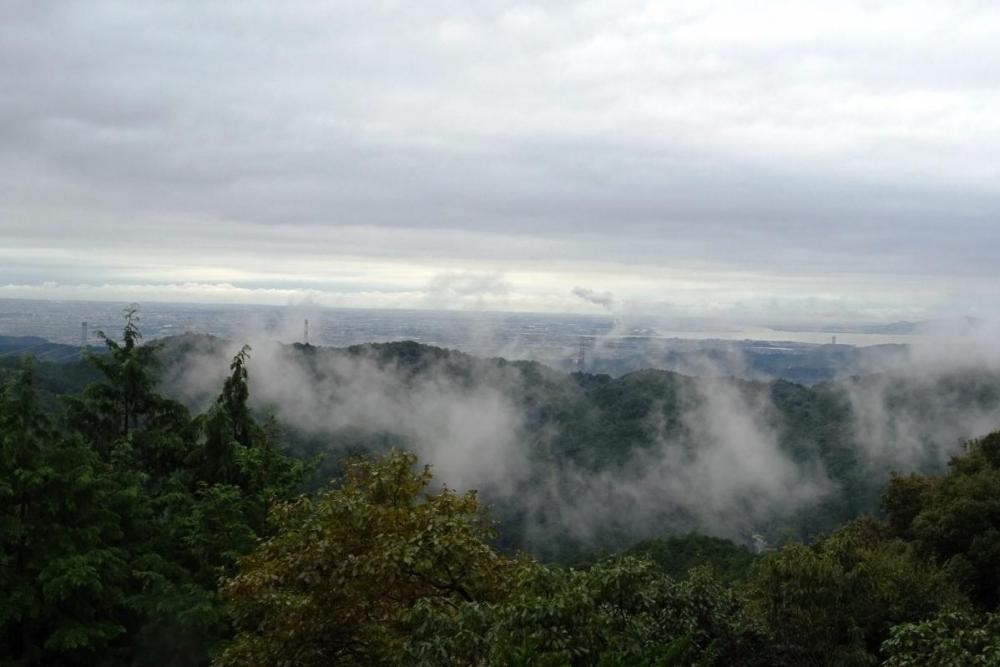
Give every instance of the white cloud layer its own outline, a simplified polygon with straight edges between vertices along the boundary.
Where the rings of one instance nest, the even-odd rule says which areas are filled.
[[[1000,303],[994,272],[1000,258],[1000,170],[999,7],[986,2],[649,2],[462,3],[288,2],[278,3],[13,2],[0,5],[0,282],[4,295],[56,294],[95,298],[132,290],[156,299],[287,301],[310,295],[337,305],[573,310],[602,308],[569,294],[574,287],[615,294],[622,302],[710,313],[781,310],[807,317],[850,314],[860,317],[993,311]]]

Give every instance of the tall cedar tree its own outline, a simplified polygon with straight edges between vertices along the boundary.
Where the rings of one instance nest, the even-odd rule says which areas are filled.
[[[131,617],[129,588],[131,577],[123,528],[139,495],[137,486],[125,483],[97,453],[77,436],[60,434],[39,410],[31,364],[26,362],[20,374],[0,393],[0,592],[0,663],[16,665],[63,665],[112,663]]]

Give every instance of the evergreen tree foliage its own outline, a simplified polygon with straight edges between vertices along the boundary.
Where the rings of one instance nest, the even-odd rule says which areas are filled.
[[[87,353],[87,360],[100,373],[100,380],[89,385],[80,396],[68,399],[68,418],[70,427],[88,439],[106,459],[117,444],[127,441],[138,466],[158,481],[168,476],[172,471],[184,466],[194,440],[192,421],[186,408],[177,401],[162,396],[155,390],[155,373],[158,363],[156,345],[140,345],[139,308],[134,304],[125,309],[121,344],[102,332],[97,332],[106,347],[106,354]]]
[[[53,665],[112,661],[129,621],[133,591],[124,529],[139,491],[126,478],[119,475],[77,436],[59,433],[38,409],[32,367],[27,362],[20,374],[0,392],[0,592],[0,659],[4,664]]]
[[[217,585],[220,577],[231,574],[238,558],[254,549],[259,538],[268,535],[268,507],[296,495],[310,464],[288,458],[274,442],[279,433],[270,421],[264,428],[253,418],[248,401],[248,347],[236,355],[219,399],[207,415],[192,418],[185,407],[156,392],[156,347],[140,345],[137,308],[126,309],[121,344],[102,334],[108,352],[89,356],[88,361],[97,369],[99,380],[69,400],[65,429],[41,410],[30,362],[6,384],[0,397],[0,628],[2,664],[88,664],[207,665],[211,650],[232,632]]]

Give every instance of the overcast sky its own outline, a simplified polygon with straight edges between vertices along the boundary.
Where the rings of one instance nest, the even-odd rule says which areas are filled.
[[[282,303],[598,312],[606,305],[668,313],[782,319],[890,319],[947,314],[988,314],[1000,308],[1000,6],[993,2],[552,2],[522,5],[503,2],[58,2],[5,0],[0,8],[0,296],[19,297]]]

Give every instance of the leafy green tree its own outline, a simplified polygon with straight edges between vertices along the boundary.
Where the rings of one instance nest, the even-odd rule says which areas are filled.
[[[946,573],[919,558],[911,545],[897,539],[890,539],[885,524],[868,516],[848,524],[813,547],[793,543],[757,564],[748,588],[750,611],[768,633],[772,663],[778,665],[869,665],[878,662],[880,647],[893,625],[925,618],[941,610],[962,608],[964,598]]]
[[[247,347],[235,357],[219,398],[208,414],[192,420],[184,406],[159,394],[156,387],[157,346],[141,345],[136,307],[127,308],[121,344],[103,335],[108,354],[89,357],[101,378],[68,402],[69,433],[57,430],[42,414],[23,380],[7,391],[4,429],[5,465],[13,480],[0,491],[9,491],[24,519],[12,513],[10,536],[32,534],[5,544],[5,574],[20,593],[11,597],[12,604],[30,593],[55,595],[53,585],[42,587],[43,572],[33,573],[29,568],[57,555],[64,566],[76,565],[93,578],[77,591],[64,583],[57,616],[72,621],[71,605],[78,605],[89,626],[79,622],[42,644],[89,650],[91,658],[103,649],[132,664],[170,666],[207,664],[210,649],[232,633],[218,590],[219,578],[233,574],[237,558],[253,549],[258,539],[268,535],[267,510],[273,502],[294,497],[309,466],[284,455],[276,444],[277,428],[257,425],[249,406]],[[12,656],[42,655],[42,662],[53,662],[55,654],[32,648],[51,622],[39,617],[34,624],[19,622],[4,627],[19,629]],[[53,607],[29,600],[32,607],[56,615]]]
[[[194,422],[198,440],[184,466],[177,469],[153,489],[150,499],[156,529],[149,534],[150,546],[146,572],[150,593],[146,598],[149,621],[142,631],[140,646],[149,664],[206,664],[211,648],[232,634],[218,589],[219,579],[234,574],[237,558],[253,550],[259,538],[269,536],[268,509],[273,502],[287,500],[295,495],[310,466],[285,456],[276,445],[277,433],[271,422],[263,428],[254,420],[249,405],[248,371],[249,347],[245,345],[230,365],[231,374],[213,408]]]
[[[1000,615],[953,612],[939,615],[925,621],[898,625],[892,629],[890,637],[883,645],[883,652],[888,656],[884,667],[1000,667]]]
[[[417,665],[457,665],[480,664],[525,665],[759,665],[761,635],[742,617],[737,599],[707,569],[693,570],[685,580],[675,581],[663,574],[651,561],[630,557],[621,557],[604,560],[583,571],[550,567],[522,560],[508,584],[509,595],[500,602],[465,604],[455,613],[419,603],[410,619],[413,629],[403,663]]]
[[[132,564],[135,574],[143,583],[143,593],[139,600],[145,620],[133,638],[134,665],[180,666],[207,664],[211,650],[232,633],[218,590],[219,578],[230,572],[239,556],[252,550],[258,537],[247,519],[247,500],[239,487],[221,484],[200,484],[191,490],[175,475],[149,502],[151,509],[149,525],[141,547]]]
[[[908,541],[912,541],[914,537],[912,529],[914,520],[922,510],[925,500],[939,483],[941,478],[914,474],[906,475],[893,474],[881,493],[881,504],[886,516],[887,521],[894,534]]]
[[[796,543],[760,559],[725,541],[696,535],[649,541],[627,554],[574,570],[498,553],[496,536],[475,495],[433,486],[429,468],[416,468],[414,456],[395,451],[382,460],[349,460],[338,483],[313,497],[298,497],[309,463],[287,457],[276,419],[259,420],[250,402],[250,347],[236,353],[217,399],[198,417],[157,390],[159,347],[141,344],[136,307],[128,308],[120,342],[104,337],[106,352],[64,377],[50,366],[0,364],[0,654],[0,665],[123,664],[165,667],[250,664],[579,665],[873,665],[989,665],[998,663],[1000,586],[1000,432],[970,443],[943,477],[894,476],[882,494],[886,520],[854,520],[810,547]],[[663,430],[683,446],[693,446],[680,415],[694,388],[692,378],[650,371],[619,378],[576,374],[570,382],[536,364],[499,362],[487,370],[512,381],[531,428],[560,434],[541,446],[544,456],[599,470],[623,461],[629,447],[647,446]],[[865,473],[830,414],[849,415],[850,407],[829,388],[808,389],[780,382],[770,388],[780,413],[793,412],[782,445],[800,463],[819,457],[850,495],[797,526],[809,535],[867,505],[880,480]],[[351,348],[382,365],[398,366],[409,383],[434,368],[469,386],[486,366],[458,353],[408,343]],[[344,430],[344,446],[385,450],[400,441],[394,433],[371,435]],[[551,523],[550,553],[579,554],[585,547]],[[59,397],[93,376],[98,380],[59,409]],[[601,549],[619,541],[613,529],[587,549]],[[769,388],[761,383],[742,383],[739,390],[753,396]],[[319,349],[301,348],[317,374]],[[837,447],[819,447],[812,433],[819,432]]]
[[[117,642],[124,636],[131,616],[132,581],[123,527],[134,510],[138,486],[129,484],[80,439],[57,432],[38,408],[31,365],[27,363],[21,372],[0,394],[0,607],[0,659],[4,664],[53,665],[113,662]]]
[[[883,494],[883,502],[891,524],[899,535],[912,540],[918,550],[953,574],[981,610],[996,611],[1000,602],[1000,468],[1000,432],[996,432],[967,444],[965,454],[952,458],[947,474],[940,478],[894,477]]]
[[[481,510],[474,492],[459,494],[447,489],[429,492],[430,469],[414,470],[415,456],[397,451],[378,461],[358,459],[345,462],[343,482],[313,500],[305,497],[273,508],[277,533],[240,561],[240,572],[224,584],[238,632],[215,663],[219,665],[261,665],[392,664],[397,658],[406,640],[404,618],[418,600],[449,609],[468,602],[488,601],[500,595],[510,564],[483,542],[492,534],[492,526]]]
[[[743,580],[749,575],[751,568],[757,557],[746,548],[729,540],[695,533],[690,533],[683,536],[675,536],[646,540],[628,550],[629,554],[648,557],[667,574],[676,578],[683,577],[690,569],[707,565],[724,581],[730,583]]]

